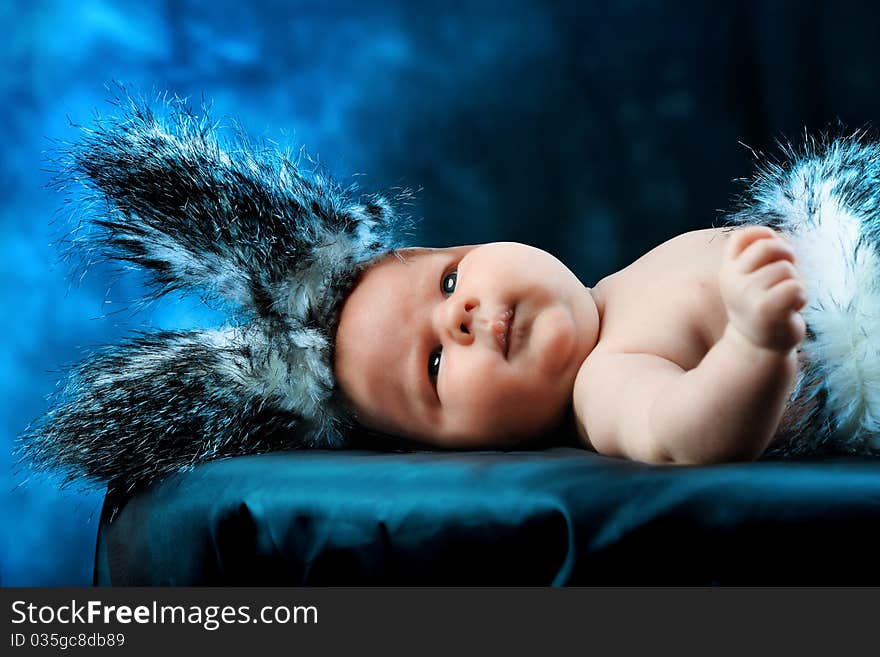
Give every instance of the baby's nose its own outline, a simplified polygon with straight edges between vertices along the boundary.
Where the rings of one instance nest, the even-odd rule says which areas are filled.
[[[453,340],[465,344],[469,344],[474,340],[473,328],[475,311],[479,306],[479,302],[474,299],[450,299],[446,302],[449,304],[445,321],[448,333]]]

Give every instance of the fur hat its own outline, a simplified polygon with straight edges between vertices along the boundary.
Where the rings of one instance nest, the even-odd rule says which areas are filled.
[[[62,145],[56,187],[82,182],[85,203],[99,202],[104,211],[71,232],[72,245],[89,259],[94,252],[147,271],[152,299],[177,290],[197,289],[203,296],[222,299],[235,306],[234,321],[222,329],[143,333],[91,356],[73,368],[46,415],[27,429],[19,444],[20,455],[38,470],[62,472],[65,483],[82,480],[132,488],[213,458],[302,447],[343,447],[353,419],[336,386],[332,369],[335,332],[342,303],[364,267],[396,247],[411,223],[395,213],[389,196],[373,195],[352,198],[353,187],[343,189],[318,168],[306,174],[295,159],[266,144],[253,145],[238,128],[233,139],[222,140],[206,108],[196,116],[179,97],[151,104],[122,93],[114,102],[118,112],[81,129],[78,141]],[[406,202],[410,193],[403,189],[392,200]]]

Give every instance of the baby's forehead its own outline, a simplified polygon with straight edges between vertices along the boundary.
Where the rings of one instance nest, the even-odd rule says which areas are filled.
[[[335,340],[335,373],[340,386],[364,418],[377,425],[391,417],[398,426],[412,427],[423,420],[426,410],[427,384],[422,374],[427,371],[427,355],[423,354],[425,328],[432,289],[438,297],[441,291],[440,282],[433,280],[438,255],[445,254],[447,250],[417,247],[392,251],[367,271],[352,291],[343,306]]]

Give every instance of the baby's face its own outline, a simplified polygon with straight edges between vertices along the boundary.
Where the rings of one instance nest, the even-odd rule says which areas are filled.
[[[358,412],[361,424],[379,431],[444,447],[478,447],[501,446],[540,434],[562,419],[571,401],[572,388],[580,365],[598,341],[599,314],[590,292],[558,259],[539,249],[516,243],[494,243],[441,249],[408,249],[387,257],[366,272],[343,306],[336,338],[335,372],[340,386]]]

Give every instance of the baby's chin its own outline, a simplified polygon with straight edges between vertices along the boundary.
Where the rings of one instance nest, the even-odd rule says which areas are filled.
[[[598,319],[595,308],[584,307],[573,309],[563,305],[559,305],[546,309],[535,318],[529,338],[529,348],[533,354],[529,364],[536,376],[555,387],[573,386],[576,375],[583,363],[595,347],[598,339]]]
[[[563,375],[571,366],[572,359],[577,357],[578,345],[578,333],[576,323],[570,312],[565,307],[555,306],[542,311],[534,320],[529,340],[531,349],[534,355],[536,368],[541,375],[554,377]]]

